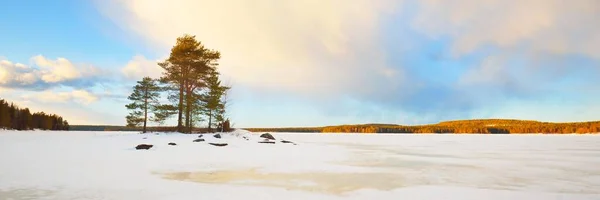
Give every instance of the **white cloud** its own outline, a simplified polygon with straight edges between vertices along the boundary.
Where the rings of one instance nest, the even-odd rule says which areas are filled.
[[[596,23],[600,15],[600,1],[594,0],[579,0],[575,1],[557,0],[529,0],[517,1],[495,0],[458,0],[454,1],[432,0],[420,0],[416,18],[413,23],[414,28],[433,37],[449,36],[453,38],[453,55],[458,56],[470,53],[486,45],[493,45],[503,48],[526,48],[532,51],[538,51],[563,54],[568,53],[581,54],[600,59],[600,23]]]
[[[58,58],[55,60],[49,60],[42,56],[39,55],[32,58],[32,60],[36,65],[40,67],[41,78],[44,82],[51,83],[62,82],[60,81],[70,80],[81,77],[80,71],[76,69],[70,61],[64,58]]]
[[[0,60],[0,84],[6,84],[9,80],[11,77],[11,71],[9,71],[9,67],[12,67],[12,63],[11,63],[8,61],[4,60]]]
[[[160,61],[154,61],[146,59],[143,55],[136,55],[129,61],[125,67],[120,70],[124,76],[130,79],[140,79],[147,76],[153,78],[159,78],[164,70],[157,64]]]
[[[35,74],[29,71],[32,69],[20,63],[13,63],[7,60],[0,60],[0,85],[7,85],[11,84],[26,85],[36,83],[37,79]]]
[[[34,85],[37,83],[45,85],[60,84],[69,81],[79,80],[99,75],[102,73],[98,68],[92,66],[80,65],[76,65],[67,59],[63,58],[56,58],[56,60],[49,59],[41,55],[31,57],[32,66],[28,66],[24,64],[11,62],[7,60],[0,60],[0,86],[9,87],[25,87]]]
[[[41,92],[37,92],[30,94],[22,95],[21,98],[26,101],[36,101],[48,103],[63,103],[74,102],[85,105],[88,105],[99,100],[99,97],[85,90],[74,90],[67,92],[59,92],[48,90]]]
[[[114,0],[110,1],[97,1],[105,15],[112,19],[123,28],[141,36],[155,46],[162,53],[168,52],[169,48],[174,45],[175,39],[185,33],[193,34],[208,47],[221,51],[222,55],[220,68],[223,75],[240,84],[261,89],[301,92],[326,96],[335,92],[358,93],[370,92],[374,84],[387,80],[394,81],[401,80],[402,72],[388,67],[380,38],[379,26],[382,16],[393,11],[396,3],[390,0],[373,1],[369,0],[357,0],[350,3],[344,0],[312,0],[296,1],[262,0],[253,1],[239,0],[218,1],[198,0],[148,1],[142,0]]]

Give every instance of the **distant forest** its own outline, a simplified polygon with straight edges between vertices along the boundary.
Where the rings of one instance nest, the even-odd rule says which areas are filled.
[[[349,125],[318,127],[312,127],[304,128],[300,127],[294,128],[244,128],[253,132],[311,132],[334,133],[458,133],[507,134],[532,133],[554,134],[587,133],[600,133],[600,121],[564,123],[558,123],[544,122],[525,120],[501,119],[476,119],[474,120],[466,120],[446,121],[435,124],[411,126],[407,126],[390,124],[371,124]]]
[[[143,127],[136,126],[136,127],[127,126],[105,125],[71,125],[69,130],[72,131],[130,131],[143,132]],[[177,126],[148,126],[146,132],[177,132]],[[202,133],[213,132],[216,130],[214,129],[209,130],[206,126],[205,128],[199,127],[194,127],[191,132],[198,133]]]
[[[28,108],[20,108],[12,103],[10,103],[0,98],[0,129],[28,130],[36,129],[49,130],[69,130],[69,123],[60,116],[53,114],[47,114],[43,112],[37,112],[32,114]]]

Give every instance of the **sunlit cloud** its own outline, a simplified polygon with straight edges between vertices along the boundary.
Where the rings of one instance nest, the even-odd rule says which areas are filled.
[[[56,58],[55,60],[49,59],[41,55],[31,57],[31,65],[21,64],[23,63],[14,63],[8,60],[0,60],[0,87],[15,88],[19,88],[31,90],[42,90],[57,86],[67,86],[80,87],[93,85],[96,80],[106,75],[106,72],[94,66],[81,64],[79,65],[74,64],[66,58]]]

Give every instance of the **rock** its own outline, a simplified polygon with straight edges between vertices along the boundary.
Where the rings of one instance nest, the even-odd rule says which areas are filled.
[[[172,142],[170,143],[167,144],[173,146],[177,145],[177,144]]]
[[[198,138],[202,138],[203,136],[203,134],[199,134],[198,137]]]
[[[267,140],[265,141],[260,141],[257,143],[271,144],[275,144],[275,141],[271,141]]]
[[[276,139],[269,133],[263,133],[265,134],[261,134],[260,137],[263,138],[274,140]]]
[[[222,147],[222,146],[226,146],[229,144],[225,143],[209,143],[210,145]]]
[[[289,141],[285,140],[281,140],[281,143],[290,143],[296,145],[296,143]]]
[[[192,141],[194,142],[203,142],[206,140],[201,138],[200,139],[196,139]]]
[[[147,137],[143,137],[145,138],[141,138],[143,139],[147,139]]]
[[[215,134],[214,136],[215,138],[219,138],[220,140],[221,136],[220,134]]]
[[[153,145],[147,144],[139,144],[141,145],[137,145],[136,148],[135,146],[136,150],[140,150],[144,149],[142,150],[147,150],[153,147]]]
[[[250,139],[245,136],[243,136],[243,140],[244,139],[248,141]]]

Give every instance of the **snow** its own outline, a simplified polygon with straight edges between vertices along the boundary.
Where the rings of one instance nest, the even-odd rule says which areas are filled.
[[[223,138],[218,139],[209,134],[203,136],[206,142],[191,142],[199,136],[172,133],[94,132],[12,131],[0,130],[0,199],[236,199],[464,199],[600,199],[600,135],[386,135],[286,133],[272,134],[278,139],[290,140],[298,144],[259,144],[259,135],[241,131],[221,134]],[[135,150],[135,146],[144,143],[156,145],[149,150]],[[225,147],[211,146],[207,142],[228,143]],[[178,146],[167,146],[168,142],[175,142]]]

